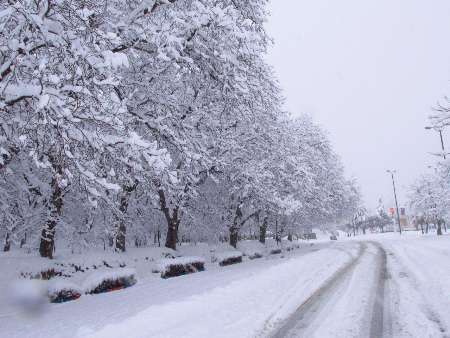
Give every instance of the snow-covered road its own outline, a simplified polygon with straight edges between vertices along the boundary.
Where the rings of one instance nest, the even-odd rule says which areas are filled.
[[[7,337],[170,337],[400,337],[449,337],[450,319],[449,287],[450,283],[450,236],[426,237],[408,235],[400,237],[396,234],[363,236],[356,239],[305,245],[299,250],[284,257],[273,257],[167,280],[143,281],[131,288],[113,293],[83,297],[77,301],[51,306],[43,316],[32,320],[13,316],[6,311],[0,319],[1,335]]]
[[[382,337],[384,333],[384,274],[386,263],[385,254],[382,248],[372,243],[362,243],[358,256],[353,259],[336,272],[326,283],[315,291],[276,331],[273,336],[278,338],[285,337]]]

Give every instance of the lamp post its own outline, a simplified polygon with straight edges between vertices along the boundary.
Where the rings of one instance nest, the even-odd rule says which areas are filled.
[[[427,130],[434,130],[438,132],[440,136],[441,146],[443,157],[445,161],[446,158],[445,149],[444,144],[442,130],[443,129],[439,128],[427,126],[427,127],[424,128]]]
[[[397,218],[398,225],[399,229],[399,233],[400,235],[402,231],[401,229],[400,218],[398,204],[396,192],[395,182],[394,178],[394,174],[397,172],[394,170],[387,170],[387,172],[391,174],[394,195],[396,208]]]

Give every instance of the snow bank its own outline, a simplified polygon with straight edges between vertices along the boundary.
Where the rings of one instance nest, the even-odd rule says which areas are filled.
[[[199,257],[179,257],[172,259],[164,259],[159,261],[157,265],[158,271],[161,272],[161,278],[169,278],[197,272],[204,271],[205,258]]]
[[[106,292],[113,291],[120,289],[129,287],[133,285],[137,282],[136,277],[136,272],[134,269],[125,268],[108,271],[100,272],[96,272],[92,274],[87,278],[83,284],[83,289],[86,294],[94,294]]]

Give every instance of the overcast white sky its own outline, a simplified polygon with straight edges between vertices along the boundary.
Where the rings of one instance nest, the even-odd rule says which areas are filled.
[[[336,150],[342,158],[348,175],[354,175],[360,183],[367,206],[374,209],[379,197],[383,197],[386,207],[392,202],[392,185],[385,169],[396,168],[401,205],[406,204],[406,188],[437,159],[428,153],[441,150],[437,132],[423,130],[432,106],[445,95],[450,95],[450,0],[271,0],[270,8],[271,14],[267,27],[275,43],[269,54],[269,61],[274,67],[287,100],[286,106],[293,114],[310,113],[329,133]],[[450,127],[445,138],[450,151]]]

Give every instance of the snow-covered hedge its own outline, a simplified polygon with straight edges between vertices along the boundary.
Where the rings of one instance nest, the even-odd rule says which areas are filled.
[[[271,250],[270,248],[269,254],[273,255],[276,254],[281,254],[282,251],[281,248],[272,248]]]
[[[223,252],[215,253],[214,256],[213,261],[218,262],[220,266],[225,266],[242,262],[242,258],[243,254],[241,252],[237,251],[226,251],[228,252]]]
[[[292,250],[300,248],[300,244],[292,242],[288,242],[286,243],[285,244],[285,250],[288,251],[292,251]]]
[[[243,241],[238,243],[238,249],[242,252],[244,256],[246,256],[250,259],[262,258],[264,256],[265,248],[263,244],[258,241],[250,240],[246,240],[248,241]]]
[[[136,273],[134,269],[124,268],[101,272],[96,272],[89,276],[85,281],[83,285],[84,292],[87,294],[95,294],[117,290],[129,287],[133,285],[137,282],[136,277]]]
[[[180,257],[172,259],[166,259],[160,260],[157,266],[158,271],[161,273],[161,278],[169,278],[197,272],[204,271],[205,258],[200,257]]]
[[[66,280],[62,279],[52,279],[48,284],[48,295],[50,302],[55,303],[59,303],[73,300],[77,299],[81,296],[82,292],[81,288],[70,282]]]

